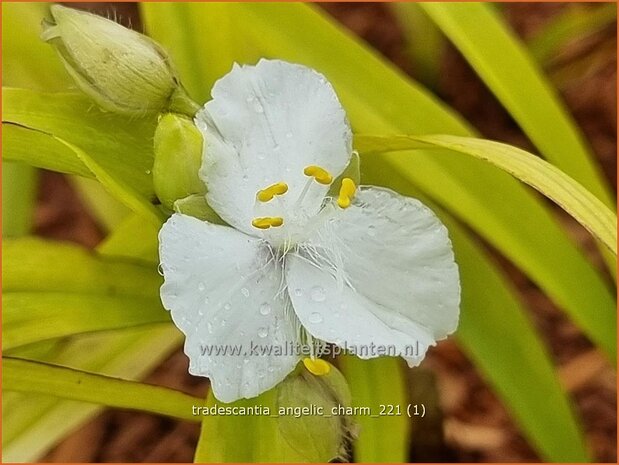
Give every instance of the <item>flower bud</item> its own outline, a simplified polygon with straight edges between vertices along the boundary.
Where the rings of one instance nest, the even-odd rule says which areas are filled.
[[[206,189],[205,185],[198,175],[202,162],[203,146],[203,139],[200,132],[189,118],[173,113],[167,113],[160,117],[154,136],[154,151],[153,180],[155,192],[163,205],[170,210],[174,210],[174,203],[193,194],[206,194]]]
[[[51,9],[54,23],[44,22],[41,38],[54,46],[67,70],[82,91],[91,97],[99,106],[108,111],[129,115],[142,115],[146,113],[169,110],[193,115],[197,109],[197,105],[189,99],[176,77],[166,54],[160,46],[147,37],[100,16],[54,4]]]
[[[316,375],[303,368],[297,369],[278,386],[277,404],[280,413],[278,419],[280,432],[289,445],[306,460],[310,462],[323,462],[335,459],[346,459],[346,451],[355,433],[351,417],[344,412],[351,404],[350,392],[344,376],[334,367],[330,365],[330,370],[323,374]],[[288,410],[292,412],[300,412],[298,416],[289,414]]]

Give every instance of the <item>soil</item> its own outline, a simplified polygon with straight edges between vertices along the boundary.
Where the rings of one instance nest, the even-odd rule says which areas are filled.
[[[444,422],[445,446],[425,461],[488,462],[534,462],[540,459],[519,432],[505,409],[473,366],[452,340],[447,340],[431,351],[423,365],[437,377]],[[562,381],[572,396],[576,410],[582,420],[587,439],[599,462],[616,462],[617,413],[615,372],[606,360],[542,292],[511,264],[497,256],[497,260],[504,268],[518,288],[559,369]],[[140,413],[109,410],[90,421],[48,454],[42,461],[57,462],[191,462],[198,435],[198,425]],[[616,32],[614,26],[581,43],[572,44],[563,65],[601,50],[607,50],[586,71],[561,82],[561,95],[591,144],[606,176],[616,186],[617,161],[616,152]],[[530,144],[517,126],[455,49],[448,47],[442,58],[441,79],[437,86],[437,94],[477,127],[484,136],[531,148]],[[74,241],[89,247],[96,245],[103,237],[102,231],[85,210],[68,182],[59,174],[44,172],[42,176],[36,223],[36,233],[47,237]],[[406,54],[403,36],[388,7],[383,4],[346,4],[328,3],[321,7],[414,77],[415,71]],[[563,4],[518,3],[501,5],[517,34],[527,38],[567,5]],[[186,357],[179,350],[147,378],[148,382],[177,388],[196,395],[203,395],[207,387],[205,380],[188,376]],[[584,231],[566,218],[565,224],[592,257],[600,264],[593,242]],[[123,3],[114,6],[123,21],[139,25],[134,4]],[[560,63],[549,70],[552,77],[562,70]],[[109,11],[109,5],[97,4],[97,11]]]

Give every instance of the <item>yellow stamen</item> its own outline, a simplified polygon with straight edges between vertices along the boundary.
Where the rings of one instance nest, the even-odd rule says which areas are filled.
[[[283,225],[283,217],[259,217],[252,220],[252,226],[253,226],[259,229],[268,229],[271,227],[278,227]]]
[[[321,359],[304,358],[303,363],[307,370],[313,374],[317,376],[321,376],[326,375],[331,371],[331,365],[327,362]]]
[[[267,202],[273,199],[273,197],[277,195],[281,195],[285,194],[288,190],[288,185],[283,182],[279,182],[257,192],[257,199],[262,202]]]
[[[344,209],[349,207],[354,196],[356,191],[356,186],[354,182],[351,178],[344,178],[341,185],[338,200],[337,198],[337,203],[340,208]]]
[[[304,168],[304,173],[306,176],[313,177],[318,184],[329,185],[333,181],[333,177],[328,171],[321,167],[315,165],[311,165]]]

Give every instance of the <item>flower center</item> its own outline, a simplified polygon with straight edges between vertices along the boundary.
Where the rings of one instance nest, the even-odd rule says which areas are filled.
[[[287,227],[278,232],[274,231],[268,233],[268,241],[276,245],[287,244],[286,247],[293,245],[306,236],[308,230],[320,226],[331,213],[333,206],[326,210],[323,206],[332,205],[344,210],[350,206],[356,192],[357,187],[351,178],[343,178],[339,190],[339,194],[336,199],[329,198],[330,202],[324,203],[320,212],[308,213],[303,207],[305,200],[313,186],[328,186],[332,184],[334,179],[331,173],[321,166],[311,165],[304,168],[303,173],[308,178],[297,199],[289,202],[282,197],[289,195],[289,187],[286,182],[280,181],[256,191],[255,211],[257,215],[253,218],[251,223],[254,228],[264,231],[278,229],[286,223]]]

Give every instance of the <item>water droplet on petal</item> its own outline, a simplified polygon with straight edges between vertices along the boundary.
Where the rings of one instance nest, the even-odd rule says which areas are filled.
[[[198,285],[198,289],[201,293],[202,292],[205,290],[205,284],[202,282],[201,281]]]
[[[314,324],[321,323],[323,320],[323,318],[321,314],[316,312],[314,312],[310,314],[309,319],[310,323],[316,323]]]
[[[266,316],[267,315],[271,312],[271,307],[268,303],[264,302],[260,307],[260,312],[261,314]]]
[[[258,329],[258,335],[260,338],[264,338],[268,336],[268,328],[264,327]]]
[[[369,225],[367,229],[367,234],[372,237],[374,237],[376,234],[376,227],[373,225]]]
[[[224,309],[225,310],[230,310],[231,308],[231,307],[230,303],[226,303],[226,305],[225,303],[223,307]]]
[[[326,296],[325,290],[323,287],[319,286],[314,286],[311,290],[310,295],[311,299],[316,302],[321,302],[325,300]]]
[[[294,294],[297,296],[302,296],[303,294],[303,290],[301,288],[297,288],[294,290]]]
[[[241,289],[241,293],[242,293],[244,297],[249,297],[250,293],[249,289],[245,288],[243,288]]]

